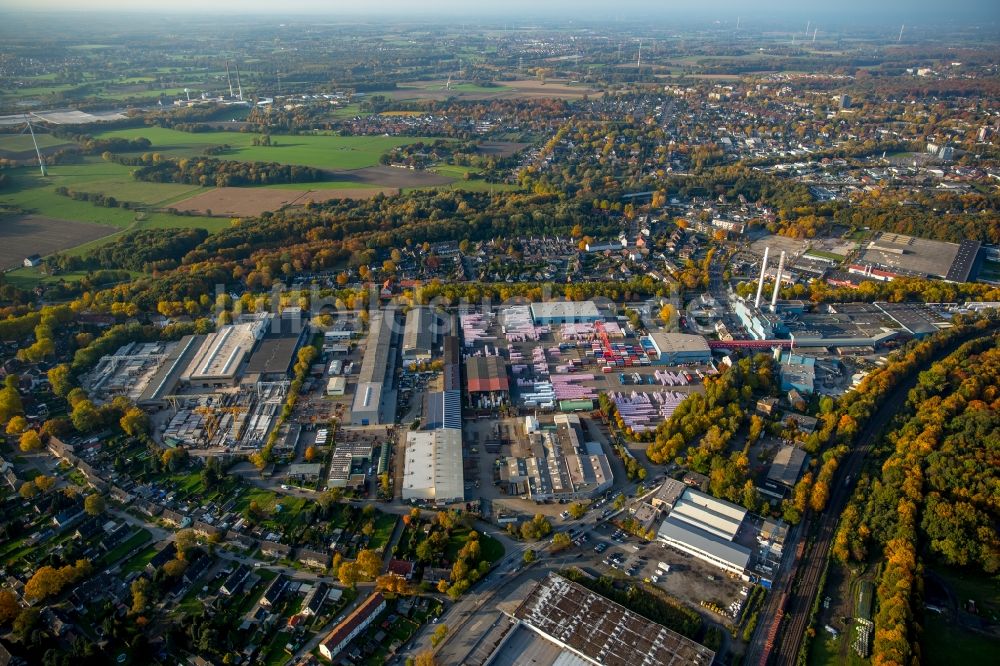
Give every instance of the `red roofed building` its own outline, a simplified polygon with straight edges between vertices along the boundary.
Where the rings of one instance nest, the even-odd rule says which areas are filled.
[[[497,356],[487,356],[485,357],[471,357],[467,359],[466,365],[469,393],[509,392],[509,383],[504,360]]]
[[[392,559],[388,564],[387,573],[394,574],[402,577],[407,580],[411,579],[413,572],[414,566],[413,562],[404,560]]]
[[[342,650],[359,634],[364,631],[386,606],[386,602],[380,592],[375,592],[364,601],[335,627],[319,644],[320,653],[326,658],[332,660]]]

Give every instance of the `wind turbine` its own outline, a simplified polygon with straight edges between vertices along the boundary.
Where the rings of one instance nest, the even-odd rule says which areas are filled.
[[[28,129],[32,139],[38,161],[41,174],[44,178],[47,174],[46,168],[35,137],[29,116],[25,113],[25,118],[27,125],[27,129]]]
[[[898,38],[897,39],[897,43],[900,43],[902,38],[905,27],[904,23],[901,27]]]

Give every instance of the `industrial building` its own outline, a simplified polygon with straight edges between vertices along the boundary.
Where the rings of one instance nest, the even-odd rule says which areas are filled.
[[[265,335],[269,318],[265,316],[252,321],[222,326],[215,332],[205,337],[190,363],[179,379],[182,384],[202,388],[218,388],[235,385],[245,363],[257,344]]]
[[[805,451],[794,446],[783,445],[776,453],[769,469],[766,482],[761,491],[781,498],[793,489],[801,474],[807,458]]]
[[[364,486],[366,479],[364,468],[373,456],[373,445],[365,442],[338,442],[335,446],[328,472],[327,483],[327,488],[359,488]]]
[[[462,433],[460,429],[450,428],[441,428],[431,431],[409,431],[407,436],[402,493],[403,500],[419,500],[432,501],[442,504],[464,500],[464,480],[462,454]]]
[[[658,331],[653,333],[648,337],[658,355],[658,364],[673,365],[680,365],[690,363],[708,363],[711,359],[711,351],[705,338],[699,335],[695,335]]]
[[[530,305],[531,316],[536,326],[544,326],[558,324],[571,324],[593,322],[600,321],[602,317],[595,303],[591,301],[547,301],[549,302],[534,303]]]
[[[432,358],[438,336],[438,317],[430,307],[417,306],[413,308],[407,313],[402,342],[402,356],[404,363],[429,360]]]
[[[523,442],[516,443],[501,472],[501,479],[509,483],[509,494],[525,496],[536,500],[555,499],[583,499],[595,496],[610,488],[613,482],[613,471],[600,443],[584,439],[579,416],[575,414],[555,414],[552,426],[529,429]]]
[[[965,240],[959,244],[925,239],[889,232],[882,232],[867,245],[859,260],[862,267],[871,267],[888,271],[894,275],[938,278],[953,282],[965,282],[975,279],[975,273],[980,263],[981,241]]]
[[[668,545],[736,575],[747,578],[746,572],[751,558],[751,548],[736,542],[747,513],[744,508],[689,488],[677,500],[658,530],[658,539]]]
[[[815,385],[815,358],[788,352],[782,354],[779,366],[782,391],[796,390],[802,393],[813,394]]]
[[[300,309],[294,307],[269,320],[263,337],[250,357],[244,373],[247,383],[259,381],[286,381],[291,376],[297,353],[306,340],[310,328],[302,321]]]
[[[370,318],[370,328],[352,408],[352,424],[358,426],[378,425],[393,422],[395,415],[395,395],[384,395],[390,392],[392,378],[395,368],[395,351],[393,345],[393,339],[395,324],[395,310],[389,309],[383,311],[372,311]]]
[[[334,397],[345,395],[347,383],[347,378],[343,376],[334,376],[329,378],[326,390],[326,395]]]
[[[473,356],[466,359],[466,366],[467,386],[469,394],[486,393],[508,393],[510,389],[505,360],[498,356]]]
[[[513,621],[485,663],[490,666],[503,666],[530,663],[540,666],[572,666],[592,664],[607,666],[638,666],[644,664],[661,664],[675,666],[710,666],[714,659],[713,651],[602,596],[558,574],[551,573],[538,582],[511,615]]]
[[[457,390],[448,390],[446,391],[432,391],[425,394],[423,409],[423,420],[422,425],[424,429],[450,428],[461,429],[462,425],[461,402],[461,392]]]
[[[81,378],[83,386],[98,405],[119,396],[125,396],[139,406],[148,409],[160,409],[167,406],[167,396],[174,393],[182,373],[190,363],[203,340],[203,336],[188,335],[176,342],[130,343],[121,347],[113,354],[102,357],[93,370]]]

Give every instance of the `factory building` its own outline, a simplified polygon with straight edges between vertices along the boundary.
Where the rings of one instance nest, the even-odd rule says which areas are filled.
[[[747,511],[741,507],[689,488],[678,499],[658,530],[658,539],[668,545],[736,575],[747,578],[746,572],[751,558],[751,549],[737,542]]]
[[[431,431],[409,431],[407,437],[402,493],[403,500],[418,500],[433,501],[440,504],[455,502],[464,500],[464,481],[462,455],[462,429],[450,428],[441,428]]]
[[[575,302],[571,301],[552,301],[550,302],[534,303],[530,305],[531,316],[536,326],[544,326],[558,324],[570,324],[594,322],[599,321],[602,317],[595,303],[588,301]]]
[[[136,402],[137,406],[146,409],[163,409],[167,407],[167,396],[173,394],[180,380],[181,375],[191,362],[202,341],[202,336],[196,335],[189,335],[182,338],[168,353],[163,363],[160,364],[156,372],[145,386]]]
[[[511,615],[511,622],[506,624],[503,635],[495,640],[493,651],[483,663],[496,666],[527,663],[549,664],[557,666],[586,666],[590,664],[612,666],[634,666],[658,664],[677,666],[709,666],[713,663],[715,654],[712,650],[640,615],[583,586],[555,573],[550,573],[537,583]]]
[[[506,364],[503,358],[496,356],[473,356],[466,360],[467,391],[474,405],[484,408],[501,404],[509,399],[509,383]]]
[[[430,430],[440,428],[446,428],[461,429],[462,425],[461,402],[461,392],[456,390],[436,391],[426,393],[424,398],[423,423],[423,428]]]
[[[613,482],[613,474],[608,459],[599,443],[584,439],[579,416],[575,414],[555,414],[552,426],[530,428],[524,441],[516,443],[505,467],[500,470],[501,478],[508,483],[509,493],[538,500],[553,499],[586,499],[597,495],[610,488]]]
[[[244,364],[258,343],[266,333],[269,317],[262,317],[252,321],[222,326],[215,332],[206,336],[187,368],[182,374],[180,380],[183,385],[204,388],[220,388],[236,384]]]
[[[393,332],[395,321],[395,310],[373,311],[370,318],[370,328],[354,401],[352,407],[352,425],[361,426],[378,425],[393,422],[395,414],[395,396],[388,395],[395,366],[395,355],[393,345]]]
[[[259,381],[282,381],[289,378],[299,350],[306,340],[309,329],[308,325],[302,321],[300,308],[293,308],[281,313],[281,315],[270,319],[263,337],[250,357],[245,371],[246,383],[255,383]]]
[[[779,366],[782,391],[796,390],[802,393],[814,393],[815,377],[815,358],[792,353],[783,353]]]
[[[711,359],[711,351],[707,342],[702,336],[678,333],[672,333],[659,331],[651,334],[649,338],[658,356],[657,364],[670,365],[680,365],[690,363],[708,363]]]
[[[438,336],[438,318],[431,308],[419,306],[413,308],[407,313],[402,342],[402,355],[404,363],[431,360]]]

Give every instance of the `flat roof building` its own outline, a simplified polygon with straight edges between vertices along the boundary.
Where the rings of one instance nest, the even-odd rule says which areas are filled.
[[[181,383],[206,388],[229,386],[234,385],[245,361],[265,334],[267,319],[263,318],[252,322],[225,325],[206,337],[195,354],[191,362],[180,378]]]
[[[438,337],[438,325],[437,316],[431,308],[419,306],[413,308],[407,313],[402,342],[402,356],[404,361],[414,361],[429,360],[432,356],[436,341]]]
[[[530,305],[531,316],[536,326],[559,324],[594,322],[603,319],[596,305],[593,301],[547,301],[549,302],[534,303]]]
[[[657,331],[652,333],[649,337],[658,355],[658,363],[669,365],[678,365],[688,363],[708,363],[711,359],[711,351],[705,338],[699,335],[695,335]]]
[[[792,489],[798,480],[806,460],[806,453],[801,449],[788,445],[783,445],[775,455],[767,475],[767,479],[788,489]]]
[[[658,539],[664,543],[727,571],[744,577],[751,557],[751,549],[735,542],[747,511],[741,507],[689,488],[683,493],[661,525],[658,531]]]
[[[418,499],[445,503],[464,500],[464,480],[462,454],[462,434],[460,429],[442,428],[431,431],[409,431],[407,436],[402,493],[403,500]]]
[[[376,425],[393,422],[394,418],[395,398],[384,394],[387,382],[391,377],[395,367],[395,356],[392,345],[395,320],[395,310],[373,311],[370,317],[370,328],[359,377],[357,389],[352,407],[352,424],[358,426]]]

